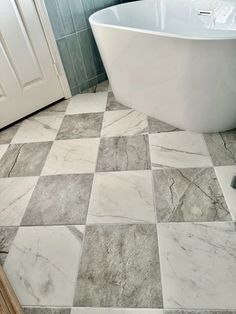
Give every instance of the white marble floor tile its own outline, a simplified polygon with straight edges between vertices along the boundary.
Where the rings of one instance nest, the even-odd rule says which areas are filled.
[[[38,179],[38,177],[17,177],[13,178],[1,178],[0,181],[0,226],[16,226],[20,225],[23,216]]]
[[[12,143],[22,143],[33,142],[52,141],[55,139],[58,131],[62,122],[64,115],[61,113],[55,113],[43,114],[41,113],[24,120],[22,124],[16,133],[12,140]]]
[[[216,175],[221,186],[225,199],[233,220],[236,220],[236,190],[231,187],[231,182],[233,177],[236,173],[236,166],[223,166],[221,167],[216,167],[214,168],[216,173]]]
[[[236,300],[235,296],[236,286],[236,231],[234,222],[215,222],[213,223],[192,223],[178,224],[180,223],[158,224],[158,230],[159,248],[161,267],[164,307],[170,309],[176,308],[197,309],[236,309]]]
[[[71,313],[72,314],[162,314],[164,313],[163,310],[159,309],[136,309],[110,308],[72,308]]]
[[[95,93],[89,93],[79,94],[71,98],[69,104],[67,108],[66,114],[73,114],[86,113],[99,112],[103,112],[105,111],[108,93],[106,92],[99,92]]]
[[[7,149],[9,145],[7,144],[2,144],[4,145],[0,145],[0,160],[2,156],[3,156]]]
[[[47,306],[72,306],[76,279],[81,251],[84,228],[83,226],[55,226],[53,227],[21,227],[18,231],[4,265],[5,271],[19,299],[20,303],[24,306],[32,306],[36,305]]]
[[[144,114],[134,110],[117,110],[115,111],[107,111],[104,113],[104,117],[102,131],[102,136],[106,137],[121,136],[130,136],[134,135],[147,133],[148,129],[147,116]]]
[[[53,142],[52,147],[45,164],[42,173],[44,175],[64,174],[85,173],[90,173],[94,172],[97,157],[99,142],[99,138],[91,138],[87,139],[62,140]]]
[[[177,132],[150,134],[149,136],[151,159],[153,169],[158,169],[168,167],[182,168],[189,167],[205,167],[212,166],[212,162],[205,142],[203,136],[203,135],[195,133],[184,131],[177,131]]]
[[[131,171],[119,172],[95,173],[91,196],[87,219],[87,223],[155,223],[156,219],[153,201],[151,171]]]
[[[182,309],[170,310],[164,309],[164,314],[236,314],[236,311],[234,310],[206,310],[198,309],[194,310],[190,309]]]

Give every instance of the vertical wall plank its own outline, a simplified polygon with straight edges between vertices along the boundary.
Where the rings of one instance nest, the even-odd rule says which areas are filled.
[[[72,93],[75,94],[100,82],[106,78],[105,70],[89,25],[88,19],[91,14],[99,10],[109,6],[126,2],[128,0],[45,0],[46,7],[49,15],[57,42],[59,50],[65,70]]]

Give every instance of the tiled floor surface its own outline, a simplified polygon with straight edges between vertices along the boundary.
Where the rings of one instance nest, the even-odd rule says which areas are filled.
[[[122,105],[116,102],[108,83],[99,85],[95,93],[85,93],[52,106],[0,132],[0,260],[27,314],[70,314],[111,314],[173,314],[236,313],[236,192],[229,185],[236,168],[236,130],[218,134],[203,135],[180,130]]]

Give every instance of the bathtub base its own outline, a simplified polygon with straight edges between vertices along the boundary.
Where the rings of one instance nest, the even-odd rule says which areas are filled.
[[[100,52],[116,99],[123,104],[154,117],[178,128],[202,133],[222,132],[236,127],[236,39],[211,39],[191,39],[168,37],[135,29],[127,29],[91,22],[92,29]]]
[[[113,91],[116,100],[120,103],[126,106],[136,110],[172,126],[179,129],[184,130],[201,133],[209,133],[224,132],[236,128],[236,124],[235,107],[229,112],[219,112],[217,117],[215,112],[206,114],[206,111],[195,113],[197,112],[187,112],[183,108],[183,113],[175,118],[174,108],[168,110],[164,113],[158,110],[158,104],[161,100],[157,98],[152,101],[147,97],[143,97],[147,100],[142,102],[137,101],[131,102],[124,99],[119,91],[115,92],[116,88],[115,87]],[[188,102],[188,106],[194,105]],[[145,108],[143,105],[145,102]],[[181,104],[178,105],[181,107]]]
[[[95,32],[108,76],[115,96],[119,102],[176,127],[186,130],[205,133],[222,132],[236,127],[236,40],[222,41],[199,41],[168,38],[152,35],[119,30],[102,29],[97,32],[95,28]],[[112,52],[106,45],[114,40]],[[98,34],[102,31],[102,41]]]

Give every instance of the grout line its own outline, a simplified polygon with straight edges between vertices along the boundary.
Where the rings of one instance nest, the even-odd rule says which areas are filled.
[[[82,255],[84,251],[85,240],[86,234],[86,225],[84,225],[84,231],[81,247],[80,254],[78,262],[76,275],[75,280],[74,288],[73,293],[72,306],[73,308],[75,297],[76,291],[78,283],[78,277],[81,263],[82,259]]]
[[[26,309],[28,308],[41,309],[39,308],[46,309],[83,309],[81,310],[86,309],[98,310],[98,311],[106,309],[109,310],[113,310],[113,309],[122,311],[124,310],[129,311],[133,311],[135,310],[137,314],[141,311],[146,311],[144,310],[151,311],[160,311],[177,312],[183,314],[191,314],[190,311],[194,313],[199,312],[199,314],[201,314],[200,312],[206,313],[209,312],[212,314],[216,314],[222,311],[224,313],[234,313],[236,309],[221,309],[223,308],[218,309],[214,309],[206,308],[208,309],[202,308],[146,308],[148,307],[142,308],[137,308],[129,307],[131,308],[123,307],[95,307],[87,306],[89,307],[73,306],[68,306],[48,305],[25,305],[22,307]]]
[[[102,226],[111,225],[122,225],[120,226],[129,225],[154,225],[159,226],[180,225],[178,226],[185,225],[200,225],[202,224],[207,225],[226,224],[235,224],[236,220],[231,220],[233,221],[219,221],[199,222],[164,222],[154,223],[148,222],[136,223],[138,222],[118,223],[113,222],[111,223],[88,223],[83,224],[79,223],[63,224],[55,224],[35,225],[0,225],[0,228],[5,228],[3,227],[10,228],[20,228],[45,227],[58,227],[79,226],[85,226],[104,225]]]

